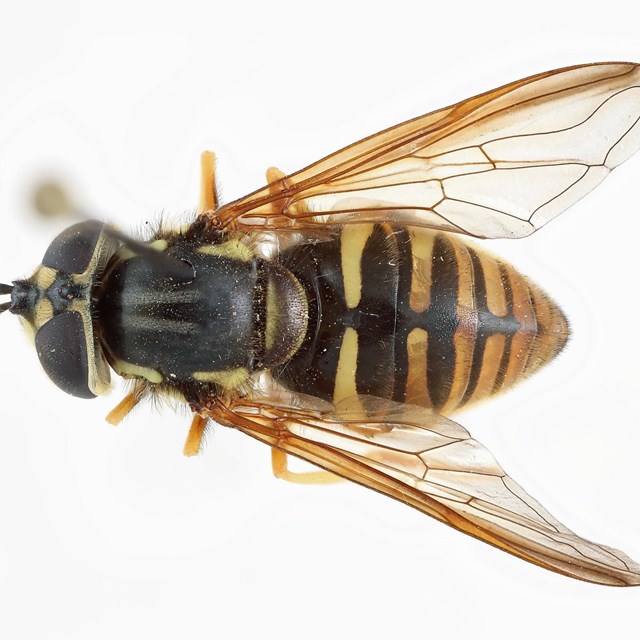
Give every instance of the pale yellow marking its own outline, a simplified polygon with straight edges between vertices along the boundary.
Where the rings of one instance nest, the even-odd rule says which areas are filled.
[[[199,213],[207,211],[213,211],[217,210],[218,206],[216,189],[215,166],[216,159],[215,154],[211,151],[204,151],[201,155],[201,181]]]
[[[100,235],[97,242],[90,262],[87,268],[82,274],[73,275],[74,282],[78,284],[86,285],[93,282],[94,277],[97,272],[101,273],[109,259],[116,253],[115,249],[117,245],[117,241],[107,235],[103,229]]]
[[[88,310],[88,302],[80,312],[83,325],[83,331],[87,352],[88,376],[88,387],[95,395],[101,395],[107,392],[110,387],[110,370],[103,356],[102,350],[100,346],[96,349],[96,345],[94,337],[92,318]]]
[[[411,241],[412,262],[413,262],[411,281],[410,300],[410,308],[417,313],[421,313],[428,309],[430,304],[432,281],[432,258],[435,233],[427,230],[417,229],[409,229]]]
[[[203,440],[208,422],[208,419],[196,414],[195,414],[193,418],[183,450],[183,454],[188,457],[198,455],[201,450]]]
[[[279,307],[276,293],[275,286],[270,279],[267,286],[266,303],[265,341],[266,350],[271,350],[275,341],[275,336],[277,324],[277,321],[280,315]]]
[[[286,453],[278,449],[272,448],[272,470],[275,477],[287,481],[300,484],[330,484],[343,481],[343,478],[327,471],[305,472],[293,472],[288,470],[288,457]]]
[[[355,329],[348,327],[345,331],[341,345],[334,388],[333,401],[335,405],[348,398],[353,398],[357,397],[356,378],[358,347],[358,335]]]
[[[121,245],[123,246],[119,247],[115,255],[119,261],[125,261],[131,259],[137,255],[134,251],[125,245]]]
[[[430,408],[432,404],[427,387],[427,358],[428,334],[424,329],[416,328],[411,331],[407,337],[408,365],[407,381],[405,395],[405,402],[408,404],[414,404]]]
[[[344,226],[341,235],[341,263],[345,295],[345,299],[348,308],[354,308],[358,306],[361,298],[362,279],[361,266],[362,253],[366,243],[374,228],[374,224],[356,224]]]
[[[503,334],[494,334],[489,337],[486,342],[479,377],[475,389],[468,402],[465,406],[467,406],[474,402],[487,398],[492,392],[498,373],[506,342],[506,336]]]
[[[148,243],[149,248],[151,248],[159,251],[160,252],[165,251],[168,247],[168,241],[164,239],[159,239],[152,242]]]
[[[35,305],[33,320],[36,330],[41,327],[53,317],[53,306],[49,299],[45,298],[41,298]]]
[[[54,269],[49,267],[40,266],[36,271],[31,279],[40,290],[43,291],[49,288],[53,284],[55,279],[58,272]]]
[[[150,368],[137,365],[121,360],[115,360],[112,365],[115,371],[122,377],[130,377],[143,378],[155,384],[160,384],[163,380],[162,375],[157,371]]]
[[[86,299],[82,298],[72,300],[68,307],[68,311],[75,311],[81,314],[88,314],[88,304]]]
[[[248,370],[243,367],[236,368],[224,371],[202,371],[193,373],[193,378],[199,381],[206,382],[211,382],[219,385],[228,390],[235,388],[247,381],[250,377]]]
[[[457,264],[458,282],[458,297],[457,306],[465,310],[475,310],[475,303],[473,294],[474,286],[474,276],[473,267],[468,249],[463,243],[450,236],[449,240],[455,251]]]
[[[507,313],[507,304],[505,292],[500,272],[500,262],[492,256],[486,254],[480,251],[476,251],[482,267],[484,276],[487,295],[487,307],[492,314],[499,317],[504,317]]]
[[[309,305],[308,302],[304,287],[296,277],[291,274],[291,279],[298,293],[297,305],[299,305],[299,312],[298,316],[301,320],[299,333],[297,338],[293,344],[291,350],[291,354],[296,353],[302,344],[307,331],[309,315],[308,310]]]
[[[205,245],[198,248],[197,252],[202,254],[214,256],[219,256],[247,262],[253,259],[254,255],[247,245],[238,239],[233,239],[221,244],[215,245]]]

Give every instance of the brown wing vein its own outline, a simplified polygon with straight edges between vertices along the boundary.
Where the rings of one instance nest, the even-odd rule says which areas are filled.
[[[576,180],[563,166],[615,167],[640,146],[640,137],[633,131],[640,120],[640,100],[635,98],[640,86],[640,67],[629,63],[604,63],[558,70],[531,77],[393,127],[369,137],[216,211],[222,224],[294,228],[351,222],[391,222],[456,231],[479,237],[520,237],[536,230],[588,192],[605,176],[605,172],[589,173],[589,180]],[[507,170],[519,171],[541,169],[535,180],[528,180],[529,174],[505,183],[490,175]],[[451,183],[455,188],[451,198],[441,201],[435,196]],[[625,146],[615,158],[611,152],[625,138]],[[584,130],[577,147],[571,131]],[[514,129],[535,128],[527,133],[508,133]],[[500,153],[502,147],[510,160],[496,160]],[[528,182],[526,196],[522,195],[522,181]],[[485,172],[480,170],[485,158],[490,167]],[[510,163],[511,167],[498,167],[498,163]],[[625,132],[618,130],[628,122]],[[557,142],[550,136],[561,135]]]
[[[329,415],[256,404],[243,400],[238,405],[225,407],[223,415],[212,412],[214,418],[237,427],[251,436],[347,478],[402,501],[462,531],[529,561],[554,571],[584,580],[613,585],[640,584],[640,566],[621,553],[580,538],[555,519],[508,476],[484,447],[470,437],[466,430],[446,418],[406,405],[389,405],[389,416],[354,420],[344,415]],[[437,458],[437,468],[429,465],[429,454]]]

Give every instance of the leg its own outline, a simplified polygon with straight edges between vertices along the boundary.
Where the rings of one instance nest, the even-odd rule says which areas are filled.
[[[266,172],[266,179],[268,184],[274,183],[284,178],[286,178],[286,174],[280,170],[275,167],[269,167]]]
[[[126,416],[141,400],[144,394],[144,385],[136,385],[132,391],[106,416],[105,420],[110,424],[116,427]]]
[[[290,482],[304,484],[327,484],[339,482],[344,479],[327,471],[306,472],[302,473],[294,472],[289,471],[287,467],[287,454],[279,449],[272,448],[272,469],[275,477],[283,479]]]
[[[204,151],[201,156],[201,191],[200,198],[199,213],[217,210],[219,201],[218,196],[215,175],[215,154],[210,151]]]
[[[202,443],[208,421],[208,419],[203,417],[196,413],[193,418],[183,450],[184,456],[193,456],[198,455],[202,447]]]

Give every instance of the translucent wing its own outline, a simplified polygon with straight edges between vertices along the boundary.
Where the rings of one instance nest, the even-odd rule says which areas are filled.
[[[348,479],[386,494],[462,531],[542,567],[579,579],[609,585],[624,586],[640,584],[640,566],[623,553],[581,538],[562,525],[505,473],[487,449],[473,439],[463,427],[444,417],[413,406],[391,404],[371,398],[364,419],[361,399],[357,412],[342,411],[331,414],[247,403],[240,400],[235,405],[217,406],[210,414],[216,421],[235,427],[267,444],[304,459]]]
[[[615,167],[640,148],[640,66],[629,63],[603,63],[559,69],[527,78],[380,132],[337,152],[288,177],[271,170],[271,184],[216,211],[222,224],[307,228],[316,225],[382,221],[430,227],[488,238],[513,238],[525,236],[537,230],[591,190]]]

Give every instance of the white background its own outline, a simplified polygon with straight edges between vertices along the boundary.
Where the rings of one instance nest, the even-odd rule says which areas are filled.
[[[118,384],[110,396],[89,402],[66,397],[47,381],[16,319],[5,313],[0,320],[0,636],[13,639],[198,638],[485,637],[615,637],[637,633],[640,588],[623,590],[589,585],[549,573],[457,533],[400,504],[356,486],[300,487],[272,479],[267,448],[219,426],[198,460],[180,456],[189,417],[142,407],[116,430],[102,419],[123,394]],[[393,1],[382,8],[326,0],[320,3],[181,3],[167,12],[159,4],[58,2],[14,3],[0,26],[0,281],[29,275],[59,227],[36,220],[29,206],[29,189],[44,176],[58,176],[71,186],[81,207],[131,230],[162,213],[173,215],[192,211],[198,200],[198,154],[204,148],[216,149],[225,200],[260,186],[269,164],[290,172],[354,140],[402,120],[533,73],[570,64],[611,59],[640,61],[640,39],[632,2],[610,0],[591,9],[583,2],[434,3]],[[566,351],[554,364],[515,391],[458,418],[526,489],[576,532],[640,557],[638,374],[638,264],[640,156],[620,168],[593,193],[531,239],[485,243],[542,284],[566,308],[575,333]]]

